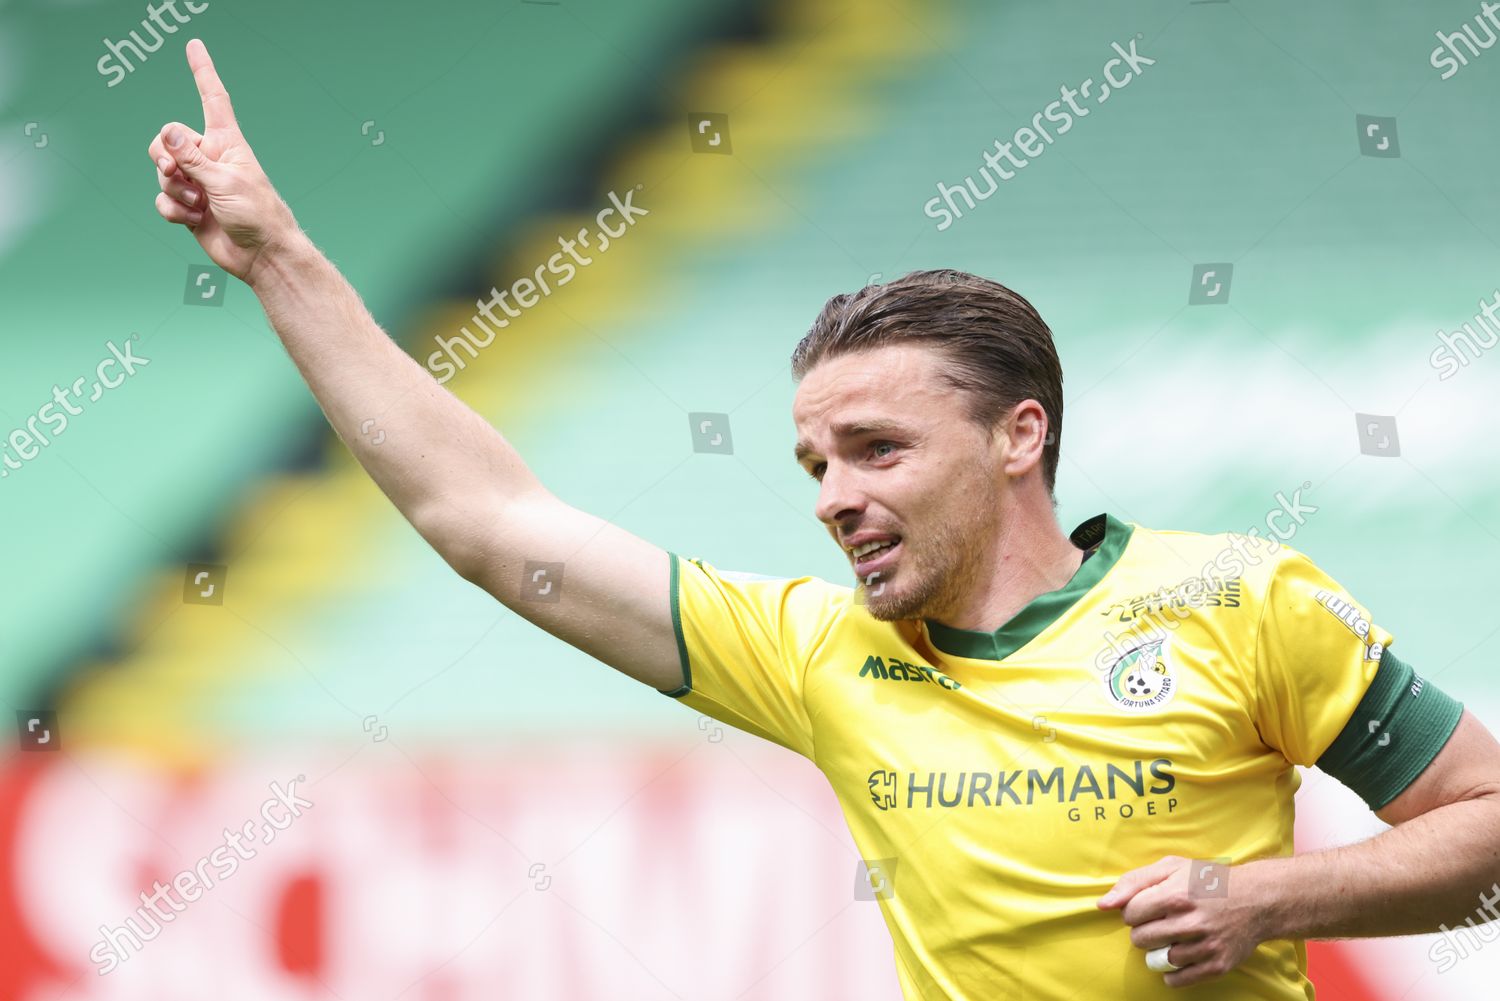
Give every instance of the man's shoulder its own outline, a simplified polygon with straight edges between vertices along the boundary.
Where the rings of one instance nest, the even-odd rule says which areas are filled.
[[[838,584],[813,574],[795,574],[773,573],[730,568],[694,555],[674,553],[680,560],[690,563],[724,581],[743,584],[774,584],[788,587],[795,585],[820,595],[835,596],[840,592],[846,593],[853,590],[851,586]]]
[[[1163,574],[1185,580],[1193,578],[1214,581],[1238,577],[1257,592],[1263,591],[1279,566],[1288,559],[1301,554],[1284,540],[1253,527],[1247,530],[1200,531],[1180,529],[1152,528],[1133,523],[1131,552],[1138,566],[1156,568]]]
[[[845,609],[857,601],[854,587],[836,583],[812,574],[790,574],[731,568],[694,556],[679,554],[678,576],[694,573],[699,581],[733,601],[760,608],[764,616],[829,621],[841,616]],[[688,587],[685,581],[679,586]]]

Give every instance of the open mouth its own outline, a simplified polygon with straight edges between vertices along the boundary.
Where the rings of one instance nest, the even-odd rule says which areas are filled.
[[[894,562],[900,551],[901,539],[898,537],[867,549],[859,549],[859,555],[853,556],[855,573],[862,580],[868,580],[871,574],[876,574],[888,569]]]

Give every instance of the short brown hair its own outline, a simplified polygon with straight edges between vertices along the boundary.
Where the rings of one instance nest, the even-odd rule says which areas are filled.
[[[914,271],[884,284],[876,284],[830,298],[791,356],[792,374],[798,382],[820,361],[843,354],[901,344],[928,344],[943,355],[942,379],[967,397],[969,419],[989,432],[1023,399],[1036,399],[1047,414],[1049,433],[1042,456],[1043,480],[1054,503],[1063,414],[1062,371],[1049,328],[1026,298],[993,280],[951,269]]]

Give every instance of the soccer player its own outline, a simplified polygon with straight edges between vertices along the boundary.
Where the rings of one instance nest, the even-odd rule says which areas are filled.
[[[204,133],[171,122],[150,142],[163,218],[186,225],[212,260],[251,287],[334,429],[400,511],[456,571],[532,622],[672,699],[811,758],[833,786],[893,938],[900,984],[907,998],[1151,999],[1194,984],[1213,999],[1310,999],[1305,939],[1420,934],[1471,916],[1500,875],[1500,746],[1474,717],[1392,652],[1393,635],[1305,555],[1270,538],[1155,530],[1102,513],[1064,533],[1052,496],[1061,442],[1062,374],[1049,329],[1025,299],[995,282],[956,271],[927,271],[830,299],[794,353],[796,459],[819,484],[816,514],[850,561],[854,587],[809,577],[756,578],[666,551],[560,501],[536,479],[510,444],[379,330],[356,294],[303,233],[255,159],[203,44],[193,39],[186,52],[203,101]],[[1391,829],[1358,845],[1293,855],[1294,765],[1319,766],[1355,790]],[[526,561],[567,561],[565,591],[555,604],[522,599]],[[357,428],[375,409],[391,432],[377,448]]]

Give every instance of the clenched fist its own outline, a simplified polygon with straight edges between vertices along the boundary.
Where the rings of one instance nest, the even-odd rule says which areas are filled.
[[[227,93],[201,40],[193,39],[186,44],[186,55],[202,101],[205,130],[200,134],[180,122],[167,122],[151,142],[148,152],[156,166],[161,192],[156,199],[156,208],[166,221],[186,225],[213,262],[252,286],[257,265],[301,234],[289,207],[278,195],[240,130]]]

